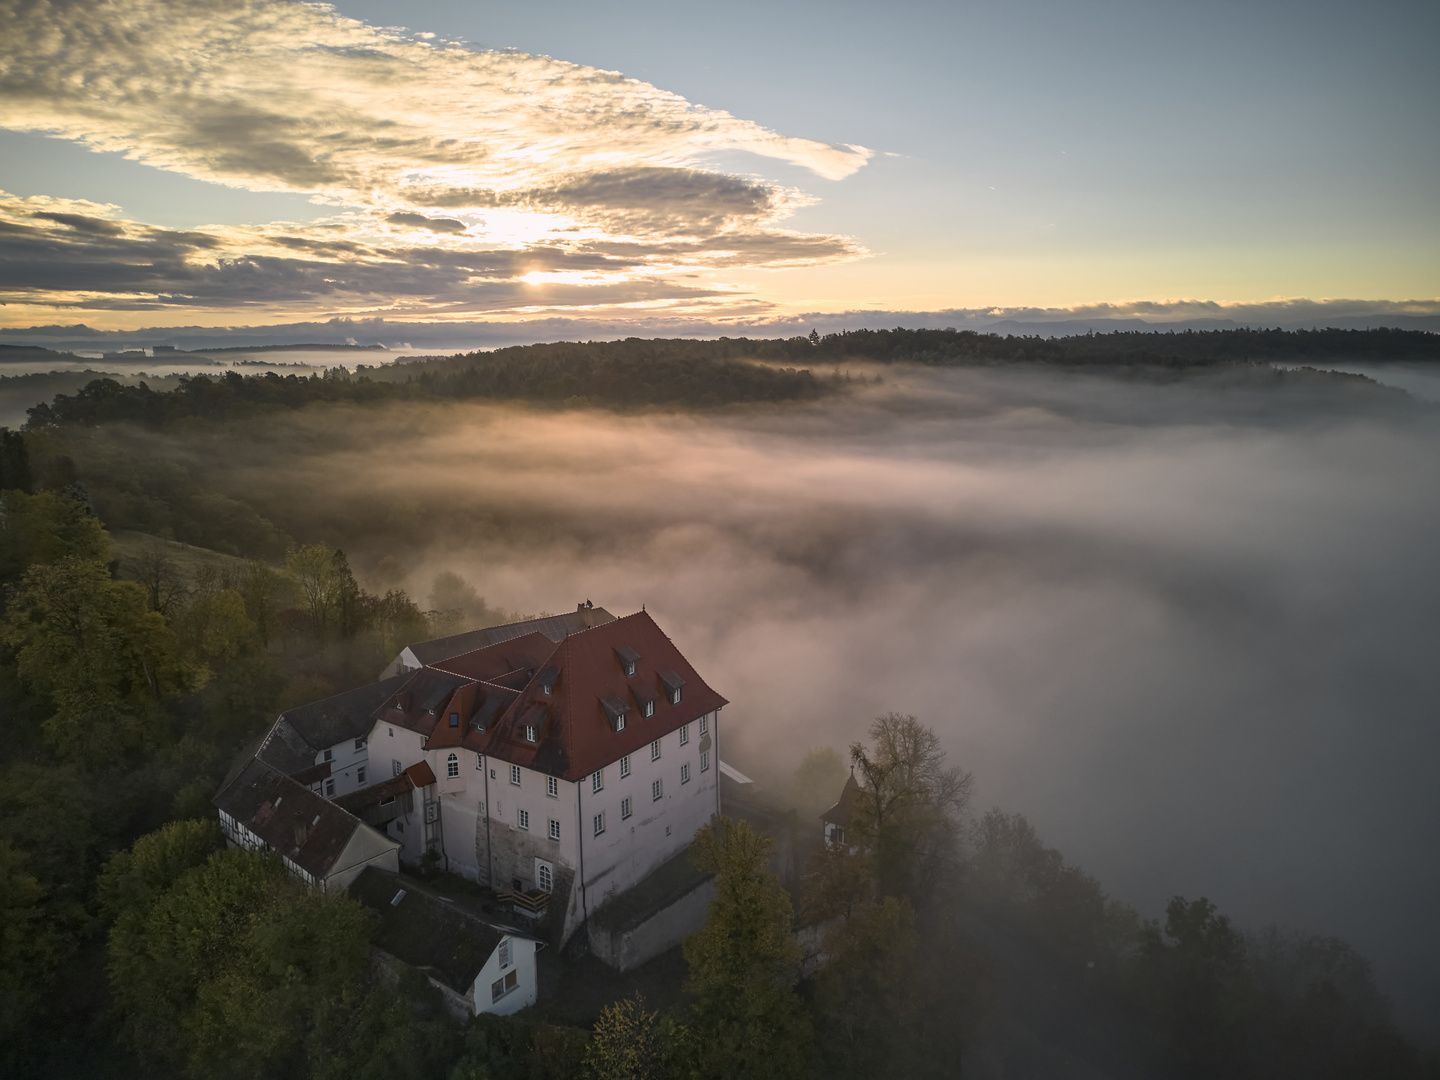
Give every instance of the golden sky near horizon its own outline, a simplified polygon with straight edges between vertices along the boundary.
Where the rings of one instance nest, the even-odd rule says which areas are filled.
[[[1440,313],[1436,196],[1411,174],[1435,149],[1381,140],[1360,171],[1340,159],[1320,170],[1305,138],[1263,140],[1269,121],[1236,130],[1237,161],[1205,138],[1239,117],[1275,110],[1297,68],[1278,57],[1271,82],[1252,80],[1248,98],[1229,98],[1203,77],[1244,57],[1184,55],[1197,81],[1161,104],[1193,113],[1195,154],[1172,132],[1076,117],[1069,131],[1055,121],[1072,97],[1138,110],[1143,88],[1108,85],[1102,67],[1068,90],[1046,84],[1041,62],[1007,95],[982,82],[1007,70],[973,61],[959,75],[917,43],[913,67],[859,23],[831,49],[869,45],[883,76],[869,79],[806,54],[787,68],[746,61],[719,29],[707,54],[695,27],[667,26],[650,10],[582,39],[540,22],[505,24],[504,32],[533,46],[505,49],[464,34],[495,25],[484,8],[474,29],[444,0],[407,6],[407,29],[366,22],[393,11],[358,0],[333,6],[256,0],[0,3],[0,235],[4,326],[83,323],[106,328],[213,323],[252,325],[342,316],[419,322],[563,317],[746,325],[808,312],[1050,309],[1188,313],[1292,298],[1356,300],[1343,310]],[[1290,103],[1289,129],[1338,120],[1322,98],[1308,111]],[[1395,96],[1435,82],[1390,60]],[[653,82],[602,65],[672,61]],[[994,34],[1008,31],[990,8],[967,10]],[[988,119],[971,116],[969,95],[988,95]],[[915,5],[897,9],[896,20],[939,18]],[[750,28],[762,61],[768,35]]]

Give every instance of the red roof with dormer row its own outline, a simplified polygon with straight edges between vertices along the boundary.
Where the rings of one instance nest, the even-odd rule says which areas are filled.
[[[506,712],[483,732],[472,730],[463,741],[467,748],[573,782],[728,703],[710,687],[645,611],[569,636],[558,646]],[[624,725],[618,732],[612,714],[623,707]],[[680,704],[671,704],[669,689],[680,685]],[[625,658],[633,658],[635,675],[626,675]],[[653,702],[653,715],[643,716],[646,700]],[[535,742],[526,738],[526,727],[535,727]]]
[[[404,726],[425,736],[428,749],[458,746],[573,782],[728,703],[704,680],[645,611],[569,635],[558,646],[539,635],[500,643],[420,670],[403,683],[374,714],[376,720]],[[680,702],[672,705],[672,693],[680,690]]]

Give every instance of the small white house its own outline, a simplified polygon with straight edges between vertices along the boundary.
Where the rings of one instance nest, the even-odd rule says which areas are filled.
[[[462,1019],[485,1012],[506,1016],[536,1002],[538,994],[536,954],[542,944],[522,930],[486,920],[426,892],[394,874],[372,868],[361,874],[350,887],[350,895],[373,910],[380,918],[372,944],[382,965],[405,965],[420,972],[441,991],[450,1013]]]

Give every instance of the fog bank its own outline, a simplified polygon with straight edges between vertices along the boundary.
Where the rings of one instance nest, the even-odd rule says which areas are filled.
[[[715,416],[534,412],[475,405],[332,411],[283,420],[297,451],[277,488],[275,460],[240,456],[229,481],[291,528],[303,521],[348,539],[361,572],[393,553],[421,596],[438,569],[455,569],[505,608],[556,611],[586,597],[620,614],[645,605],[715,687],[731,699],[725,757],[757,773],[789,770],[809,745],[846,745],[882,710],[911,711],[942,732],[953,760],[976,773],[980,808],[995,804],[1030,815],[1044,838],[1149,916],[1172,894],[1207,895],[1246,927],[1271,923],[1346,938],[1374,959],[1407,1027],[1440,1037],[1440,939],[1432,915],[1440,879],[1440,791],[1432,776],[1440,745],[1440,666],[1434,662],[1440,604],[1440,429],[1430,408],[1356,380],[1312,375],[1278,386],[1228,374],[1118,378],[1043,370],[885,371],[885,382],[837,402]]]

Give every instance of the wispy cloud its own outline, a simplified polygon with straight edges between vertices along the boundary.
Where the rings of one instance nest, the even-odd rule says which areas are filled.
[[[789,137],[617,73],[511,51],[490,51],[345,18],[327,6],[259,0],[136,0],[102,3],[55,0],[0,6],[0,127],[50,133],[207,181],[253,190],[305,192],[351,216],[333,222],[379,257],[408,255],[407,233],[445,240],[447,251],[506,247],[517,266],[544,245],[584,259],[604,250],[594,272],[659,275],[690,267],[794,265],[853,258],[862,251],[845,237],[796,235],[777,225],[809,196],[766,180],[727,174],[706,165],[715,153],[741,151],[805,168],[818,177],[839,180],[866,164],[868,149]],[[132,228],[91,213],[85,226],[51,217],[50,224],[69,227],[69,253],[84,227],[124,244],[170,245],[180,277],[217,279],[238,276],[216,263],[196,262],[197,251],[236,246],[235,234],[215,245]],[[365,257],[331,248],[324,257],[343,262]],[[245,251],[247,274],[263,254]],[[172,302],[156,280],[154,302]]]

